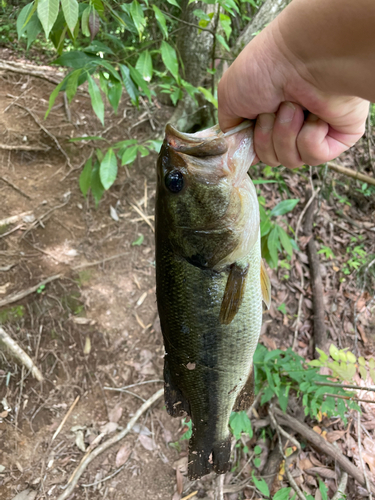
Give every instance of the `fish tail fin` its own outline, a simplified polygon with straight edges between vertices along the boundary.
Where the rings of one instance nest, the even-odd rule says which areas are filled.
[[[222,474],[226,472],[230,469],[231,439],[229,436],[221,441],[214,442],[210,437],[210,434],[208,433],[199,437],[193,434],[189,444],[189,452],[188,473],[189,479],[198,479],[214,470],[217,474]]]

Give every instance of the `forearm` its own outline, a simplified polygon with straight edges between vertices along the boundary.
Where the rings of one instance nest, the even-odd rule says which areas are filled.
[[[301,76],[322,91],[338,94],[356,96],[375,101],[375,0],[293,0],[272,24],[274,34],[276,41],[286,57],[295,65]]]

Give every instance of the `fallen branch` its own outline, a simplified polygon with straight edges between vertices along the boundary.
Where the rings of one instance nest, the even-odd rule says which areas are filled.
[[[76,485],[79,479],[89,464],[98,456],[110,447],[123,439],[132,429],[142,414],[146,412],[152,405],[155,402],[163,395],[165,389],[160,389],[149,398],[137,411],[122,431],[105,442],[84,456],[80,463],[68,481],[66,489],[56,500],[64,500],[69,497]]]
[[[344,167],[333,162],[327,162],[327,165],[330,169],[335,171],[339,173],[367,183],[373,185],[375,185],[375,178],[358,172],[348,168]]]
[[[60,424],[56,430],[51,440],[51,444],[57,436],[59,434],[67,420],[72,412],[74,408],[78,402],[80,398],[80,396],[78,395],[68,411]]]
[[[348,476],[347,472],[342,472],[340,479],[340,481],[338,485],[336,493],[334,495],[331,500],[341,500],[346,497],[345,492],[347,484]]]
[[[27,211],[29,212],[24,212],[20,214],[13,216],[0,220],[0,227],[15,223],[24,218],[32,214],[32,211]]]
[[[36,66],[24,63],[17,63],[12,61],[8,61],[0,60],[0,70],[6,70],[12,72],[21,74],[28,75],[46,80],[54,84],[59,84],[65,75],[61,75],[60,79],[53,76],[47,75],[48,69],[42,70]]]
[[[47,284],[62,277],[62,274],[58,274],[53,276],[52,276],[29,288],[13,294],[0,301],[0,307],[2,307],[18,301],[35,292],[42,286]]]
[[[307,245],[307,252],[309,263],[310,282],[312,290],[313,312],[313,320],[314,342],[315,349],[318,348],[324,351],[326,351],[328,341],[325,322],[324,290],[320,270],[320,263],[315,244],[313,229],[313,223],[315,207],[315,201],[312,201],[306,213],[304,225],[304,230],[305,236],[309,238]]]
[[[366,488],[368,492],[369,496],[369,499],[371,500],[373,499],[371,490],[370,483],[367,472],[366,471],[366,467],[364,463],[362,451],[361,434],[361,422],[360,411],[357,411],[357,435],[358,449],[360,462],[365,481]]]
[[[39,146],[18,145],[14,145],[0,144],[0,149],[13,151],[11,150],[31,151],[47,151],[51,148],[47,147],[47,148]]]
[[[42,374],[28,355],[5,331],[0,325],[0,342],[4,344],[15,358],[19,360],[22,365],[25,366],[38,381],[42,382],[44,379]]]
[[[336,460],[341,469],[346,472],[365,488],[366,486],[366,482],[363,473],[351,462],[342,454],[340,450],[336,448],[322,437],[303,423],[288,414],[283,413],[280,409],[274,408],[274,412],[278,417],[279,424],[287,426],[292,429],[303,437],[322,452],[330,456],[332,459]],[[371,482],[371,491],[375,494],[375,487]]]

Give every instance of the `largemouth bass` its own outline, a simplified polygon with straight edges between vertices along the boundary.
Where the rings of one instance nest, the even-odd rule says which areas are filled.
[[[218,126],[193,134],[180,133],[168,124],[157,164],[156,227],[156,284],[157,302],[165,348],[164,371],[166,408],[172,417],[188,415],[192,418],[192,436],[189,443],[188,475],[194,480],[210,472],[225,473],[230,467],[230,444],[229,419],[231,412],[246,409],[253,400],[252,360],[260,333],[262,318],[262,295],[268,306],[270,299],[270,285],[261,259],[259,207],[255,188],[247,172],[254,158],[252,122],[246,122],[224,134]]]

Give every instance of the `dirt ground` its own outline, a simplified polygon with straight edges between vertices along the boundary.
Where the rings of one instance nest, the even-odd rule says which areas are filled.
[[[19,492],[28,490],[27,499],[57,499],[87,449],[99,434],[105,440],[123,428],[143,402],[162,387],[163,344],[156,311],[154,273],[153,209],[155,192],[155,154],[142,158],[132,167],[120,169],[118,179],[96,208],[91,197],[84,199],[77,184],[81,166],[92,149],[93,143],[68,143],[69,138],[103,133],[103,129],[91,112],[88,95],[80,92],[70,105],[71,123],[67,118],[64,102],[60,95],[47,121],[42,121],[53,85],[43,80],[8,73],[1,75],[0,100],[0,144],[15,146],[12,150],[0,149],[0,221],[18,215],[16,222],[0,224],[0,305],[16,292],[25,291],[51,277],[57,277],[22,299],[0,307],[0,323],[32,358],[44,376],[44,382],[39,383],[0,349],[0,499],[11,500]],[[127,437],[94,460],[85,471],[69,499],[178,499],[196,490],[198,498],[214,498],[213,477],[192,484],[184,478],[182,495],[175,492],[182,479],[176,460],[186,464],[186,442],[179,450],[169,445],[179,440],[183,430],[180,420],[169,418],[160,399],[141,418]],[[286,270],[270,271],[274,303],[264,322],[262,341],[268,348],[291,346],[297,316],[300,277],[298,267],[287,272],[297,283],[297,287],[285,278]],[[105,137],[112,142],[132,137],[146,139],[158,136],[172,110],[155,104],[152,109],[154,131],[145,109],[135,110],[125,102],[116,116],[107,111]],[[332,339],[352,349],[354,339],[350,300],[354,301],[362,295],[355,282],[341,284],[330,268],[324,278],[327,300],[335,299],[336,309],[332,310]],[[304,301],[298,348],[300,355],[312,357],[311,294],[310,289]],[[359,341],[363,353],[373,354],[374,325],[369,320],[361,325],[363,335]],[[357,220],[370,221],[375,208],[371,203],[365,207],[355,206]],[[41,129],[42,124],[57,139],[77,170],[70,170],[52,138]],[[297,198],[301,195],[300,177],[289,173],[288,185]],[[265,185],[262,192],[271,208],[277,201],[272,185]],[[325,235],[334,244],[346,245],[345,232]],[[368,235],[367,251],[375,253],[373,233]],[[74,403],[73,409],[55,438],[58,427]],[[277,307],[285,303],[290,315],[285,315]],[[134,244],[142,234],[144,238],[140,245]],[[20,150],[16,146],[29,146],[31,150]],[[353,228],[340,221],[350,233]],[[34,113],[39,123],[34,120],[27,109]],[[114,209],[119,220],[112,219]]]

